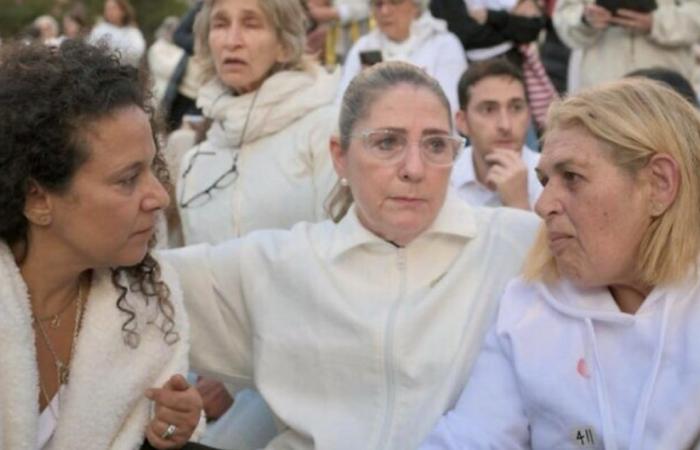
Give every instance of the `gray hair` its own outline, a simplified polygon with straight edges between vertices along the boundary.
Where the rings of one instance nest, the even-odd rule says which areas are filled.
[[[423,70],[411,64],[397,61],[379,63],[359,73],[350,83],[343,96],[340,110],[339,127],[339,137],[340,147],[343,152],[347,152],[357,122],[367,117],[373,104],[392,88],[402,85],[406,85],[425,89],[434,94],[445,109],[449,122],[450,132],[454,131],[449,101],[439,83]],[[331,218],[337,222],[345,215],[353,200],[348,186],[342,186],[338,183],[332,191],[326,204],[326,208]]]
[[[257,0],[258,4],[275,31],[278,39],[287,53],[288,61],[283,64],[277,64],[272,70],[271,74],[281,70],[305,70],[309,65],[308,59],[303,55],[306,44],[307,17],[300,0]],[[212,8],[217,0],[204,0],[202,8],[196,18],[194,27],[195,35],[195,54],[203,66],[204,77],[208,79],[215,75],[214,64],[208,42],[208,38],[211,24],[210,19]]]

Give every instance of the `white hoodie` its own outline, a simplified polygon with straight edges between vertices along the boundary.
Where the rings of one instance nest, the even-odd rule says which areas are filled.
[[[518,278],[511,282],[504,295],[497,320],[487,337],[468,384],[454,409],[442,418],[421,449],[509,449],[524,448],[547,449],[592,448],[610,450],[659,448],[660,438],[677,420],[677,411],[690,400],[700,376],[700,352],[693,350],[700,340],[700,278],[695,267],[685,280],[668,287],[656,287],[634,316],[621,312],[606,288],[583,290],[564,280],[548,286],[540,283],[529,284]]]

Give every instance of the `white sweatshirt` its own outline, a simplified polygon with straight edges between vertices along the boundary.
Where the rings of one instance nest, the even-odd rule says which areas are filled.
[[[621,312],[606,288],[582,290],[563,280],[553,285],[529,284],[519,279],[510,283],[502,300],[497,321],[488,334],[469,381],[455,408],[442,419],[421,449],[559,449],[590,448],[611,450],[624,449],[657,449],[662,435],[676,422],[678,410],[689,401],[700,376],[700,352],[694,350],[700,340],[700,291],[699,272],[695,268],[683,283],[654,288],[635,315]]]

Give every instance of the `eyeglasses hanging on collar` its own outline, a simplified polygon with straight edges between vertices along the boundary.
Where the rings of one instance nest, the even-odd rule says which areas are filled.
[[[197,150],[189,161],[189,164],[182,174],[181,179],[182,188],[179,198],[179,206],[184,209],[188,208],[201,206],[207,203],[212,197],[212,192],[229,187],[237,180],[239,172],[237,166],[238,157],[241,150],[251,114],[261,88],[257,88],[247,112],[246,117],[238,144],[234,148],[232,159],[232,163],[229,169],[216,178],[213,182],[204,189],[188,197],[186,194],[187,178],[199,157],[212,156],[216,154],[214,151],[201,151],[201,143]],[[213,102],[215,103],[227,93],[223,93]],[[224,128],[223,121],[220,126]]]
[[[214,180],[209,186],[193,195],[188,198],[186,192],[187,183],[185,181],[193,167],[198,157],[203,156],[209,156],[214,155],[214,152],[208,151],[200,151],[201,145],[191,158],[187,167],[182,175],[182,187],[179,204],[181,208],[199,207],[205,204],[211,199],[213,190],[223,189],[233,184],[236,180],[238,176],[237,162],[239,153],[235,152],[232,158],[232,164],[230,168]]]

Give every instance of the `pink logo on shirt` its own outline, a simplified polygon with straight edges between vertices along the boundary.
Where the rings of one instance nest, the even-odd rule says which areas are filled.
[[[577,372],[583,377],[587,379],[590,378],[590,373],[588,367],[584,358],[580,358],[578,361],[577,366]]]

